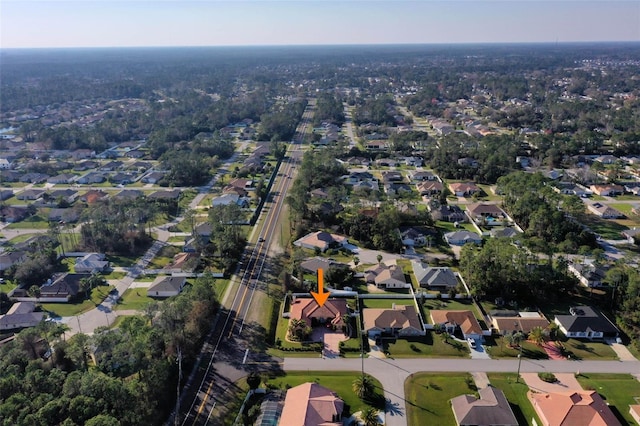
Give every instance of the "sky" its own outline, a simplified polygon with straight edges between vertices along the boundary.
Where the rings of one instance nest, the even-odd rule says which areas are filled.
[[[382,44],[415,43],[505,43],[620,41],[640,41],[640,1],[524,0],[455,0],[447,1],[425,0],[412,1],[398,0],[373,1],[367,0],[294,0],[286,1],[264,0],[198,0],[194,1],[156,0],[71,0],[0,0],[0,48],[89,47],[180,46],[284,45]]]

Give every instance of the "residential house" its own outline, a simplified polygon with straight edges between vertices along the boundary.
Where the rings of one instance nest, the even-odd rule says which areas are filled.
[[[105,164],[99,168],[99,170],[107,172],[115,171],[123,167],[124,162],[117,160],[115,161],[111,161]]]
[[[16,199],[20,200],[31,201],[36,200],[44,196],[46,192],[42,189],[36,188],[34,189],[28,189],[21,192],[16,195]]]
[[[44,319],[44,312],[35,312],[36,304],[30,301],[15,302],[5,315],[0,315],[0,330],[11,330],[36,326]]]
[[[323,252],[330,248],[336,248],[347,245],[348,241],[346,237],[335,234],[331,234],[324,231],[317,231],[312,233],[308,234],[294,242],[295,246],[313,250],[317,248]]]
[[[235,204],[243,208],[249,208],[249,199],[234,193],[227,193],[214,198],[212,201],[212,207],[223,205],[228,205]]]
[[[11,169],[13,166],[13,157],[0,157],[0,169]]]
[[[556,315],[554,321],[558,325],[560,330],[568,337],[592,339],[599,339],[617,337],[619,333],[618,328],[605,316],[600,312],[588,306],[583,306],[570,307],[570,315]]]
[[[22,220],[28,216],[29,212],[27,208],[23,207],[5,206],[0,206],[0,217],[3,222],[12,223],[18,222]]]
[[[348,265],[330,259],[319,257],[313,257],[315,258],[306,259],[300,263],[300,268],[304,271],[312,273],[316,273],[320,269],[326,271],[332,268],[348,268]]]
[[[402,162],[406,165],[412,167],[421,167],[423,164],[423,159],[420,157],[412,156],[408,156],[410,157],[404,157],[402,158]]]
[[[222,190],[222,194],[233,194],[237,195],[242,198],[247,197],[248,193],[245,189],[231,185],[226,185]]]
[[[490,234],[492,237],[497,238],[511,238],[516,237],[519,233],[515,228],[511,227],[506,227],[504,228],[495,228],[491,229]]]
[[[479,167],[479,164],[477,160],[473,158],[469,157],[464,157],[457,160],[458,165],[475,168]]]
[[[195,228],[195,232],[197,236],[203,239],[207,239],[208,240],[211,236],[213,229],[212,224],[209,222],[205,222],[198,224]]]
[[[403,245],[411,247],[421,247],[427,245],[427,243],[434,239],[434,232],[428,232],[419,228],[413,227],[400,227],[399,231],[402,242]]]
[[[580,282],[580,283],[586,287],[601,287],[607,270],[603,267],[595,265],[591,261],[588,263],[580,263],[570,262],[568,265],[568,271],[572,273]]]
[[[46,174],[38,173],[27,173],[23,175],[19,178],[20,182],[37,184],[45,182],[50,176]]]
[[[139,159],[145,157],[146,154],[147,156],[147,151],[140,149],[129,150],[125,155],[126,157],[135,159]]]
[[[512,334],[516,332],[521,332],[527,335],[535,328],[538,327],[545,329],[550,325],[549,321],[541,314],[537,312],[524,312],[502,311],[491,311],[490,316],[492,320],[492,325],[501,335]]]
[[[381,173],[382,179],[384,183],[391,182],[403,182],[403,178],[402,174],[398,171],[390,170],[392,171],[382,171]]]
[[[418,192],[421,196],[431,196],[440,194],[443,191],[444,187],[442,183],[438,181],[424,181],[416,184],[416,188]]]
[[[136,178],[133,174],[125,172],[118,172],[108,177],[108,179],[110,183],[117,185],[126,185],[130,184],[134,182]]]
[[[40,300],[45,301],[48,299],[54,299],[58,300],[63,299],[69,300],[77,296],[80,290],[81,284],[81,280],[90,277],[90,274],[82,273],[65,273],[53,277],[40,287]]]
[[[605,204],[597,202],[595,203],[587,205],[587,209],[596,215],[604,219],[613,219],[624,218],[625,216],[623,213]]]
[[[393,195],[403,193],[407,193],[411,192],[411,187],[407,184],[403,183],[391,182],[386,182],[383,186],[384,191],[386,194]]]
[[[104,173],[94,172],[90,172],[78,178],[76,181],[79,184],[87,185],[98,184],[105,182],[107,178]]]
[[[73,170],[78,171],[84,171],[98,167],[99,167],[99,163],[97,161],[91,160],[87,160],[75,164],[73,168]]]
[[[163,190],[154,192],[148,196],[149,199],[164,200],[178,200],[180,197],[181,192],[180,189],[175,189],[171,190]]]
[[[308,382],[288,389],[286,395],[282,412],[280,418],[279,425],[304,426],[309,426],[313,425],[322,426],[343,426],[342,413],[344,409],[344,402],[338,397],[336,393],[327,388],[316,383]]]
[[[413,260],[411,262],[416,279],[421,287],[441,291],[447,291],[452,288],[456,288],[459,283],[455,273],[449,267],[431,267],[418,260]]]
[[[78,149],[71,152],[71,157],[76,161],[95,157],[96,154],[95,151],[88,149]]]
[[[68,173],[64,173],[56,176],[51,177],[47,179],[47,183],[56,184],[68,184],[72,182],[76,177],[76,175]]]
[[[597,195],[604,196],[616,196],[624,194],[624,187],[620,185],[615,184],[609,184],[597,185],[595,184],[590,186],[590,190]]]
[[[458,183],[453,183],[449,184],[449,188],[452,193],[459,197],[467,197],[480,192],[482,190],[474,183],[468,182],[464,183],[463,181]]]
[[[348,312],[347,304],[345,299],[340,299],[330,298],[321,306],[312,298],[297,298],[291,303],[290,310],[290,318],[304,321],[309,326],[313,327],[319,325],[330,325],[336,328],[341,328],[344,324],[343,318]]]
[[[5,182],[18,182],[22,176],[22,174],[16,171],[12,170],[0,170],[0,181]]]
[[[639,426],[640,424],[640,404],[633,404],[629,406],[629,412],[632,417]]]
[[[596,391],[592,390],[584,391],[571,391],[551,393],[537,392],[528,391],[527,396],[534,408],[543,426],[562,426],[579,425],[602,426],[620,426],[621,424],[609,407]]]
[[[365,271],[365,281],[368,283],[373,283],[379,288],[384,288],[388,289],[393,288],[408,288],[412,285],[406,282],[403,270],[400,266],[394,265],[388,266],[382,263],[381,263]]]
[[[103,272],[108,269],[110,263],[104,259],[106,258],[105,254],[99,253],[88,253],[82,257],[76,258],[75,262],[74,269],[76,273],[94,273]]]
[[[411,305],[401,305],[393,304],[392,309],[367,308],[363,309],[363,315],[364,329],[369,337],[376,337],[381,335],[397,337],[420,336],[425,335],[425,331],[415,306]]]
[[[53,222],[60,222],[73,223],[77,222],[80,217],[82,210],[77,208],[52,208],[49,212],[48,221]]]
[[[479,398],[473,395],[461,395],[451,399],[451,405],[457,425],[464,426],[494,425],[507,426],[518,426],[518,422],[507,399],[502,391],[490,385],[478,390]]]
[[[398,161],[394,158],[379,158],[374,161],[374,163],[379,167],[395,167],[398,165]]]
[[[378,181],[375,180],[371,181],[364,181],[355,183],[352,187],[354,192],[355,191],[379,191],[379,186]]]
[[[481,326],[471,311],[467,310],[431,310],[430,313],[432,323],[443,326],[446,332],[452,334],[459,330],[460,330],[465,339],[470,338],[475,340],[482,339],[483,333]]]
[[[256,190],[255,189],[253,180],[241,178],[237,178],[230,181],[229,184],[231,186],[242,189],[246,191]]]
[[[93,204],[109,196],[109,194],[101,190],[90,190],[86,192],[86,193],[79,197],[79,200],[88,204]]]
[[[3,201],[8,199],[14,196],[13,190],[0,190],[0,200]]]
[[[161,181],[165,174],[164,172],[150,172],[140,179],[142,183],[146,183],[155,184]]]
[[[388,147],[388,140],[367,140],[364,144],[365,149],[369,151],[383,151],[387,149]]]
[[[309,193],[312,198],[327,199],[329,196],[329,194],[325,189],[321,188],[316,188]]]
[[[466,213],[470,220],[478,224],[489,226],[505,225],[507,215],[501,208],[494,204],[480,203],[474,203],[467,206]]]
[[[14,265],[19,263],[25,260],[27,256],[27,252],[24,250],[17,250],[13,251],[7,251],[0,253],[0,272],[4,272],[8,269]]]
[[[429,207],[431,215],[434,220],[439,220],[449,222],[466,222],[466,216],[463,210],[459,206],[455,205],[440,205],[434,206],[430,204]]]
[[[77,198],[78,192],[72,189],[68,188],[69,189],[59,189],[51,192],[47,194],[47,198],[54,201],[62,200],[70,204],[74,202]]]
[[[168,276],[158,276],[149,287],[147,291],[147,296],[152,297],[169,297],[178,295],[183,289],[186,284],[186,277]]]
[[[140,190],[134,189],[126,189],[121,191],[116,194],[112,195],[113,200],[114,199],[125,200],[134,200],[140,198],[144,196],[144,192]]]
[[[564,183],[560,182],[558,187],[554,187],[555,191],[565,195],[576,195],[582,198],[587,198],[593,195],[593,191],[581,185],[576,184],[572,183]]]
[[[593,161],[595,162],[599,162],[606,165],[610,165],[616,163],[619,159],[618,157],[611,155],[604,155],[596,157]]]
[[[408,173],[408,177],[412,183],[415,183],[427,181],[439,181],[439,179],[434,173],[430,171],[419,170],[415,170]]]
[[[636,241],[634,240],[640,238],[640,228],[638,228],[634,227],[634,228],[626,230],[621,232],[621,235],[625,238],[626,238],[628,243],[632,244]]]
[[[468,243],[481,244],[483,239],[476,233],[465,230],[455,231],[444,234],[444,238],[447,243],[451,245],[457,245],[461,246]]]

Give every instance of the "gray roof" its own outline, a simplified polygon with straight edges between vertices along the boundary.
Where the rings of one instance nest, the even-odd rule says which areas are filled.
[[[479,399],[472,395],[462,395],[451,399],[452,409],[457,422],[460,426],[467,425],[487,425],[517,426],[518,422],[503,392],[489,384],[488,386],[478,391],[480,397]]]
[[[455,287],[459,284],[453,271],[447,267],[430,267],[418,261],[413,260],[412,263],[414,274],[421,287]]]
[[[571,315],[556,315],[555,318],[568,332],[584,332],[588,331],[608,333],[618,333],[619,331],[615,325],[606,317],[602,314],[589,306],[579,306],[573,307],[569,310],[575,314]]]
[[[173,291],[180,292],[186,282],[186,277],[163,276],[165,277],[157,277],[147,291],[156,291],[160,292]]]

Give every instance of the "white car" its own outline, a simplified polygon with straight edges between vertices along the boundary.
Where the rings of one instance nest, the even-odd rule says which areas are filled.
[[[476,343],[475,339],[469,338],[467,338],[467,341],[471,347],[471,348],[475,348],[476,347]]]

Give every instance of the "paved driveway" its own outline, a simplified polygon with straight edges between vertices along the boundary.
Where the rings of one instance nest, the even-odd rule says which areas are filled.
[[[323,355],[327,358],[334,358],[339,357],[339,343],[349,338],[341,332],[336,332],[328,328],[324,327],[315,327],[312,332],[312,341],[323,341],[324,343]]]
[[[532,391],[549,393],[558,392],[563,392],[577,390],[583,390],[573,373],[554,373],[558,381],[554,383],[549,383],[544,381],[539,378],[537,373],[521,373],[522,378]]]

